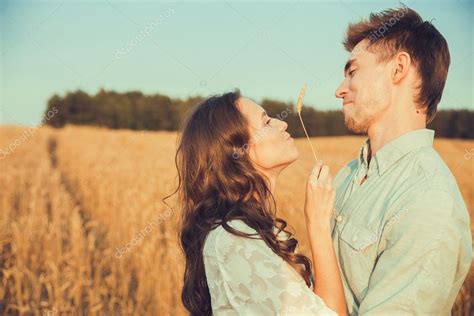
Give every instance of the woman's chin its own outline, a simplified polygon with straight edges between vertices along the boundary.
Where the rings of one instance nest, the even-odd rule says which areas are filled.
[[[292,151],[292,155],[293,159],[291,162],[292,162],[296,161],[299,157],[300,155],[298,150],[296,146],[293,146],[292,150],[290,151]]]
[[[287,159],[285,164],[288,166],[295,162],[299,157],[299,151],[298,151],[295,146],[294,149],[293,148],[287,156],[289,158]]]

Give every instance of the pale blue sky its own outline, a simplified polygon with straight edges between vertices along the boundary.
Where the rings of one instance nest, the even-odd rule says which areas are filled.
[[[238,88],[246,95],[259,101],[265,97],[283,101],[294,101],[305,81],[308,87],[305,103],[320,109],[341,109],[341,102],[334,97],[334,91],[342,78],[342,69],[348,55],[342,48],[341,40],[348,23],[357,21],[371,12],[398,6],[399,1],[289,1],[271,2],[265,1],[225,2],[186,1],[181,2],[128,1],[0,1],[0,124],[32,124],[40,121],[48,100],[54,93],[62,95],[80,88],[93,95],[101,88],[118,91],[139,90],[145,93],[158,93],[184,98],[193,95],[205,96]],[[427,20],[431,20],[446,38],[450,47],[452,62],[440,109],[455,108],[473,108],[473,1],[434,1],[408,0],[403,2],[416,10]],[[146,28],[154,20],[156,25]]]

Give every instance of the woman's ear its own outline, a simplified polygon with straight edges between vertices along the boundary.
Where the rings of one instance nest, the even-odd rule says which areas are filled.
[[[405,52],[400,52],[396,54],[394,61],[394,68],[392,71],[392,75],[391,75],[393,83],[396,84],[400,83],[407,75],[409,71],[409,69],[411,65],[411,58],[409,54]]]

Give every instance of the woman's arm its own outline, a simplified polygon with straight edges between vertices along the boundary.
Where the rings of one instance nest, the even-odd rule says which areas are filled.
[[[340,315],[347,315],[347,309],[341,277],[336,256],[331,238],[330,219],[333,213],[335,198],[335,191],[332,187],[332,178],[329,172],[329,167],[318,161],[313,169],[307,184],[307,189],[305,205],[305,212],[306,222],[312,255],[315,280],[314,292],[323,299],[327,306],[334,310]]]

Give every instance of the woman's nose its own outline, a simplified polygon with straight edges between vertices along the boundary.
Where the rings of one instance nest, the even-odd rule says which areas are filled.
[[[279,121],[282,131],[285,131],[288,127],[288,123],[285,121],[279,120]]]

